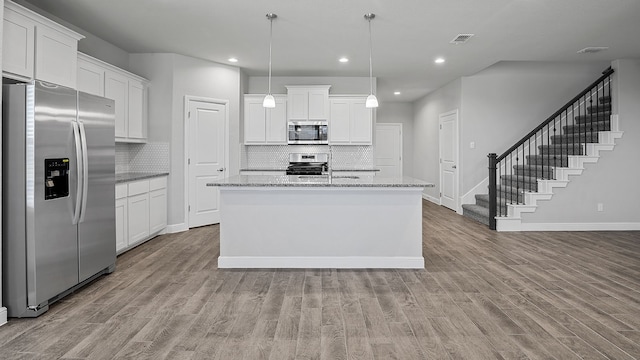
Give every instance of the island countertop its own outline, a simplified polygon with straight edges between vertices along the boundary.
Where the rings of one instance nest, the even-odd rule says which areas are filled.
[[[331,177],[324,175],[259,175],[255,176],[239,175],[221,179],[218,181],[207,183],[206,186],[230,187],[370,187],[396,188],[419,187],[434,187],[434,184],[410,177],[406,177],[388,178],[370,175],[350,176],[345,176],[335,175]]]

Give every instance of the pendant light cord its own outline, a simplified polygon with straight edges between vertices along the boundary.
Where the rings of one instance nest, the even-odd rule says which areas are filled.
[[[269,68],[268,89],[268,93],[270,96],[271,92],[271,84],[272,64],[272,32],[273,18],[273,14],[269,14],[268,16],[270,21],[270,33],[269,54]]]
[[[365,18],[368,22],[369,38],[369,63],[370,73],[369,71],[370,79],[370,94],[373,95],[372,63],[372,40],[371,21],[374,17],[375,19],[375,14],[371,13],[367,13],[366,15],[365,13]]]

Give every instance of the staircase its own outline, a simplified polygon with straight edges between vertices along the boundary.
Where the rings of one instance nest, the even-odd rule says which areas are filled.
[[[617,115],[612,116],[612,101],[610,88],[612,69],[607,69],[600,78],[502,155],[489,154],[490,166],[495,171],[490,170],[489,185],[489,194],[475,195],[476,204],[462,204],[463,215],[498,230],[506,231],[519,229],[522,213],[536,211],[538,200],[551,200],[555,187],[566,187],[569,182],[569,176],[580,175],[584,169],[583,164],[597,162],[600,151],[613,149],[616,138],[622,137],[622,132],[618,131]],[[494,222],[491,221],[490,199],[493,191],[495,199]],[[496,185],[492,191],[492,182]]]

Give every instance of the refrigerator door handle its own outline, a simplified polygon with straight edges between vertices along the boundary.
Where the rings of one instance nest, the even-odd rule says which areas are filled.
[[[83,167],[82,186],[82,203],[79,222],[80,223],[84,221],[86,211],[89,174],[88,173],[88,162],[87,143],[86,134],[83,122],[78,122],[82,147],[82,161]]]
[[[80,218],[82,199],[82,189],[83,165],[81,143],[79,127],[77,122],[72,121],[72,125],[75,143],[76,156],[77,180],[76,199],[75,210],[73,216],[73,225],[78,224]]]

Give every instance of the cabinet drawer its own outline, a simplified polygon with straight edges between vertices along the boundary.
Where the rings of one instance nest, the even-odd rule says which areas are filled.
[[[138,181],[129,183],[128,186],[128,196],[132,196],[140,194],[147,193],[149,190],[149,181],[147,180],[141,180],[143,181]]]
[[[128,193],[128,189],[127,184],[117,184],[115,188],[115,198],[118,199],[124,198],[127,197]]]
[[[149,191],[152,191],[165,188],[167,187],[167,178],[165,177],[159,177],[157,178],[153,178],[149,180]]]

